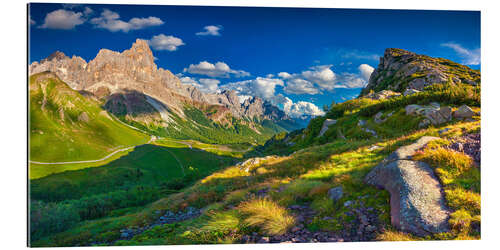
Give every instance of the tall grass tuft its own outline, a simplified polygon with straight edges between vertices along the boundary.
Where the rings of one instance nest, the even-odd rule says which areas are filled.
[[[250,226],[255,226],[260,228],[264,232],[270,235],[278,235],[286,233],[295,223],[295,218],[288,213],[287,210],[268,198],[255,198],[255,199],[242,203],[239,207],[239,211],[244,214],[248,216],[244,221]]]

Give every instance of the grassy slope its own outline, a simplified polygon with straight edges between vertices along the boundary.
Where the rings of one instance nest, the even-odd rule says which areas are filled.
[[[50,73],[40,73],[30,77],[30,159],[34,161],[50,162],[92,160],[102,158],[118,148],[146,143],[150,137],[115,121],[102,110],[97,102],[83,96],[70,88],[66,84]],[[88,118],[84,118],[83,112]]]
[[[478,132],[480,128],[480,122],[454,122],[447,125],[419,130],[407,124],[416,124],[422,118],[414,117],[404,123],[388,121],[376,129],[383,137],[377,138],[369,138],[351,124],[363,109],[355,105],[342,116],[346,131],[347,141],[333,136],[326,144],[311,145],[290,156],[279,157],[252,168],[248,173],[238,167],[230,167],[209,176],[177,194],[170,195],[146,207],[118,217],[109,217],[83,223],[66,232],[54,235],[35,243],[41,245],[60,245],[89,244],[98,239],[105,241],[115,239],[120,229],[142,225],[154,220],[159,216],[155,211],[181,209],[186,206],[206,207],[207,211],[202,217],[172,225],[164,225],[149,230],[128,241],[122,241],[115,243],[124,245],[153,244],[229,243],[238,241],[239,237],[254,231],[261,232],[258,227],[247,227],[246,222],[249,217],[237,206],[252,200],[252,195],[264,188],[270,188],[269,195],[272,202],[285,208],[293,204],[311,203],[311,207],[318,212],[312,222],[305,226],[311,230],[341,231],[346,223],[354,219],[344,214],[348,209],[341,204],[347,201],[361,201],[375,209],[386,231],[377,235],[378,240],[414,240],[423,239],[396,231],[390,224],[389,194],[362,182],[365,175],[384,158],[400,146],[408,145],[424,135],[438,136],[449,138],[465,133]],[[472,170],[473,174],[457,175],[438,175],[443,183],[447,183],[443,177],[453,180],[458,180],[459,185],[445,186],[445,190],[460,190],[460,193],[447,192],[448,205],[455,211],[451,222],[453,229],[450,233],[431,236],[425,239],[476,239],[480,237],[471,225],[480,222],[477,198],[481,196],[476,186],[469,183],[479,183],[479,171]],[[339,185],[343,186],[345,195],[339,202],[333,202],[326,197],[328,189]],[[422,159],[437,168],[444,166],[442,162],[434,160],[435,157],[423,154]],[[447,162],[447,170],[457,167],[458,162]],[[439,135],[438,131],[445,127],[452,128],[449,132]],[[403,118],[403,114],[396,112],[400,109],[395,107],[395,118]],[[400,133],[382,133],[392,129]],[[321,220],[326,216],[333,217],[330,221]],[[379,148],[369,149],[375,144]],[[115,232],[104,236],[104,232]]]
[[[187,172],[189,167],[194,168],[201,176],[206,175],[221,167],[226,166],[234,162],[231,158],[218,156],[204,151],[192,150],[185,148],[166,147],[153,145],[144,145],[135,148],[132,152],[116,160],[102,166],[60,173],[37,179],[31,181],[31,198],[35,200],[58,201],[68,199],[77,199],[83,196],[86,196],[110,192],[121,189],[138,185],[153,186],[158,186],[172,179],[183,177],[183,173]]]

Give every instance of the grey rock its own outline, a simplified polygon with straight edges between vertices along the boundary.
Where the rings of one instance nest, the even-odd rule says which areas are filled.
[[[405,146],[399,148],[388,156],[383,162],[388,162],[398,160],[410,160],[415,153],[425,147],[425,145],[431,141],[439,139],[439,137],[425,136],[423,136],[414,143],[409,145]]]
[[[320,137],[324,135],[324,134],[329,128],[329,126],[336,124],[337,120],[330,119],[326,119],[323,123],[322,127],[318,136]]]
[[[419,128],[423,128],[428,127],[431,123],[432,122],[428,119],[425,119],[421,121],[418,125]]]
[[[431,169],[426,163],[410,160],[417,150],[421,149],[430,141],[436,139],[435,137],[421,137],[416,143],[400,148],[394,152],[378,165],[369,172],[365,178],[365,182],[387,190],[391,196],[390,202],[391,208],[391,223],[400,230],[413,233],[420,236],[448,231],[448,220],[450,212],[446,206],[441,186],[438,180]]]
[[[453,113],[453,117],[460,119],[473,118],[471,117],[475,115],[475,113],[470,107],[466,105],[462,105],[454,112]]]
[[[328,197],[332,200],[337,201],[342,198],[343,194],[343,190],[341,186],[333,188],[328,191]]]
[[[404,91],[403,95],[406,96],[412,95],[417,93],[421,92],[421,91],[414,89],[408,89]]]

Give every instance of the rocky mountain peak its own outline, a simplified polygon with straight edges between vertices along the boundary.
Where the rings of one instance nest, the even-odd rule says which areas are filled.
[[[377,68],[370,77],[368,85],[361,93],[361,95],[366,95],[372,90],[376,92],[384,90],[390,90],[398,92],[403,92],[410,89],[422,91],[421,90],[430,85],[450,82],[454,84],[464,83],[474,85],[480,84],[480,71],[472,69],[468,67],[443,58],[434,58],[429,56],[417,54],[406,50],[395,48],[389,48],[384,51],[384,56],[380,58],[380,62]]]
[[[63,52],[59,51],[55,51],[46,58],[42,60],[41,59],[41,63],[48,61],[50,61],[54,60],[59,61],[64,59],[68,59],[69,57],[66,56]]]

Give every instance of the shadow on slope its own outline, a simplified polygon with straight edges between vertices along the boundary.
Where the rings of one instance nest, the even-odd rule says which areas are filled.
[[[30,195],[32,200],[59,201],[70,199],[78,199],[84,196],[106,193],[122,189],[127,189],[138,186],[162,187],[166,189],[175,189],[210,174],[214,171],[235,163],[235,158],[213,154],[205,151],[193,150],[186,148],[171,148],[148,144],[137,147],[129,154],[102,166],[55,174],[31,181],[30,185],[31,189]]]

